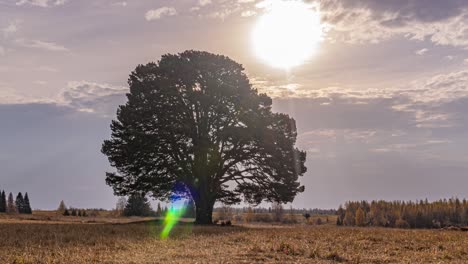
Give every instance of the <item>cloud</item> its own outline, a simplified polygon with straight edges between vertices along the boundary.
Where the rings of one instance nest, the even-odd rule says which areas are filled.
[[[422,56],[426,54],[429,50],[430,49],[424,48],[416,51],[415,50],[415,54]]]
[[[198,16],[200,17],[225,20],[226,19],[234,14],[238,14],[242,17],[247,17],[255,15],[256,13],[254,10],[255,0],[229,0],[217,1],[215,6],[211,0],[206,1],[200,0],[195,7],[190,8],[190,11],[199,13]]]
[[[60,104],[69,106],[81,112],[86,112],[95,113],[106,116],[115,114],[118,105],[123,104],[125,100],[125,94],[129,92],[128,88],[121,86],[114,86],[109,84],[84,81],[74,81],[68,83],[66,88],[61,93],[57,101]]]
[[[22,22],[19,20],[14,20],[16,21],[12,21],[8,24],[9,25],[5,27],[1,30],[3,33],[4,37],[8,37],[13,34],[17,32],[19,29],[19,24]]]
[[[40,66],[35,70],[39,71],[46,72],[59,72],[59,69],[53,67],[47,66],[46,66],[42,65],[44,66]]]
[[[15,3],[19,6],[26,5],[41,7],[45,8],[51,6],[58,6],[63,5],[69,0],[20,0]]]
[[[36,103],[40,104],[44,103],[45,104],[53,103],[55,102],[51,99],[44,98],[38,97],[34,97],[24,94],[18,92],[7,84],[3,83],[0,82],[0,105],[7,105],[5,104],[14,105],[18,105]]]
[[[51,51],[58,51],[62,52],[69,51],[67,48],[61,45],[56,43],[43,41],[39,40],[35,40],[17,39],[16,42],[19,45],[23,47],[41,49]]]
[[[213,2],[210,0],[198,0],[198,5],[201,6],[205,6],[210,4]]]
[[[248,17],[253,16],[257,14],[255,11],[251,10],[245,10],[247,11],[243,11],[241,14],[242,17]]]
[[[120,2],[116,2],[111,5],[113,6],[125,7],[129,4],[125,1],[122,1]]]
[[[448,1],[438,1],[434,0],[424,1],[389,1],[367,0],[320,0],[320,7],[322,20],[330,29],[328,40],[357,44],[362,43],[377,43],[400,36],[412,40],[422,41],[427,39],[437,45],[447,45],[464,48],[468,48],[468,6],[468,2],[460,0]]]
[[[0,46],[0,56],[1,56],[5,55],[6,51],[5,53],[5,48],[2,46]]]
[[[145,19],[148,21],[157,20],[167,16],[173,16],[177,15],[177,12],[175,8],[173,7],[163,7],[156,9],[147,11],[145,15]]]

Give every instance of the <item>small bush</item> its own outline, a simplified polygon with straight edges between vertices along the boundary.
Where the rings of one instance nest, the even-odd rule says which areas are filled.
[[[315,222],[316,225],[322,225],[323,223],[322,219],[321,218],[317,218]]]

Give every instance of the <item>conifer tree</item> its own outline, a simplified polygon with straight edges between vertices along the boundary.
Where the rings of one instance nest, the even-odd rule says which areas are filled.
[[[67,208],[63,200],[62,200],[59,205],[59,206],[57,210],[58,212],[64,214],[67,209]]]
[[[17,212],[15,203],[13,199],[13,195],[10,191],[9,197],[8,195],[7,208],[7,212],[10,213],[15,213]]]
[[[70,216],[70,214],[68,210],[69,209],[65,209],[65,211],[63,213],[64,216]]]
[[[26,191],[24,198],[24,212],[22,213],[27,214],[32,214],[32,210],[30,205],[29,196],[28,198],[28,194]]]
[[[7,207],[5,191],[2,191],[0,194],[0,213],[5,213],[7,209]]]
[[[71,216],[77,216],[76,208],[75,210],[73,207],[71,214]]]
[[[129,197],[128,201],[124,210],[124,215],[127,216],[149,216],[152,210],[149,203],[147,199],[144,195],[140,194],[134,194]]]
[[[16,208],[18,213],[23,214],[24,212],[24,199],[21,192],[19,192],[16,198]]]

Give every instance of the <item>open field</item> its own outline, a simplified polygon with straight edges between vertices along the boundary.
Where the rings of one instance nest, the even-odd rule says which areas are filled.
[[[346,263],[465,263],[468,258],[468,240],[467,233],[452,231],[430,230],[408,230],[373,228],[347,228],[330,225],[317,226],[301,225],[290,226],[286,225],[249,225],[229,227],[194,227],[189,224],[184,224],[177,226],[171,238],[164,240],[158,239],[162,227],[154,222],[125,224],[62,222],[30,220],[4,220],[0,220],[0,263],[225,263]]]

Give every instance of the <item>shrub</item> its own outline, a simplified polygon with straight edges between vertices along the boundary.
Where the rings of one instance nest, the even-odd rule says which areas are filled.
[[[315,222],[316,225],[322,225],[323,223],[322,219],[321,218],[317,218]]]

